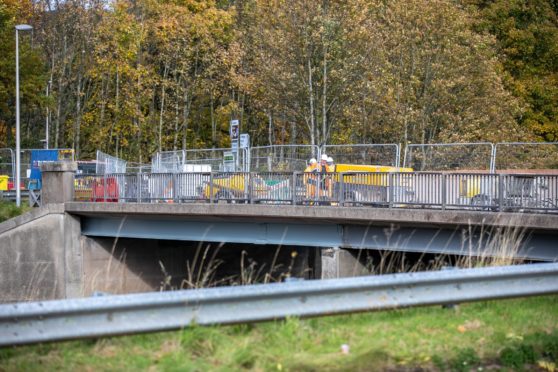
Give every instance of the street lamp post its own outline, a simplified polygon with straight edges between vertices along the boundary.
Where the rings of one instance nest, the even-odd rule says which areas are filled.
[[[16,203],[17,207],[20,207],[21,203],[20,176],[21,176],[20,171],[21,166],[20,157],[20,122],[19,87],[19,49],[18,32],[32,30],[32,26],[24,24],[20,24],[15,26],[16,34],[16,178],[15,182],[16,192]]]

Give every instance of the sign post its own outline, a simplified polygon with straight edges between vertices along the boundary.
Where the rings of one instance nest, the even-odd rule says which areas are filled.
[[[244,154],[243,159],[242,169],[246,172],[250,172],[250,135],[245,133],[241,134],[240,135],[240,148],[243,154]]]
[[[235,158],[236,168],[238,168],[239,162],[239,139],[240,135],[239,130],[239,120],[235,119],[230,121],[230,130],[231,146],[231,150],[234,154]]]

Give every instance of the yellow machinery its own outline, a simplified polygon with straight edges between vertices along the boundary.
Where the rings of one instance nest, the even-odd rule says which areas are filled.
[[[289,194],[289,180],[265,180],[256,174],[244,173],[224,173],[213,177],[212,183],[207,183],[203,186],[201,194],[203,198],[209,199],[211,195],[215,200],[226,200],[230,201],[235,199],[246,200],[251,197],[256,200],[261,199],[285,199]]]
[[[305,174],[304,181],[306,188],[306,198],[310,200],[321,200],[338,201],[342,199],[347,202],[364,203],[386,203],[388,200],[388,190],[390,183],[390,174],[395,173],[408,172],[412,172],[413,168],[402,168],[389,166],[373,165],[345,164],[338,164],[323,172],[317,171]],[[406,196],[411,194],[408,177],[403,175],[396,178],[396,183],[393,187],[399,198],[403,191]]]

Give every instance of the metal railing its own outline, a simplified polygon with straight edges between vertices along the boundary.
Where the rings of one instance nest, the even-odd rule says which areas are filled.
[[[558,213],[558,175],[470,173],[423,172],[346,172],[342,173],[260,172],[191,172],[187,173],[155,173],[88,175],[77,175],[75,182],[75,200],[97,202],[165,202],[169,203],[200,202],[254,203],[316,205],[353,206],[369,205],[396,208],[470,209],[500,211],[540,211]]]
[[[52,341],[179,329],[193,325],[227,324],[278,319],[291,316],[306,317],[398,308],[405,307],[456,303],[558,293],[558,263],[541,264],[410,273],[315,281],[304,281],[153,293],[107,296],[77,299],[0,305],[0,346],[4,346]]]

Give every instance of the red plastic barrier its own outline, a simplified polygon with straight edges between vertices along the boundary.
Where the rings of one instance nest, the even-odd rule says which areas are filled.
[[[92,201],[97,202],[118,202],[118,185],[115,178],[107,178],[105,186],[105,178],[95,182],[92,192]]]
[[[8,181],[8,191],[15,190],[14,181]],[[24,182],[22,180],[20,183],[20,190],[25,190]]]

